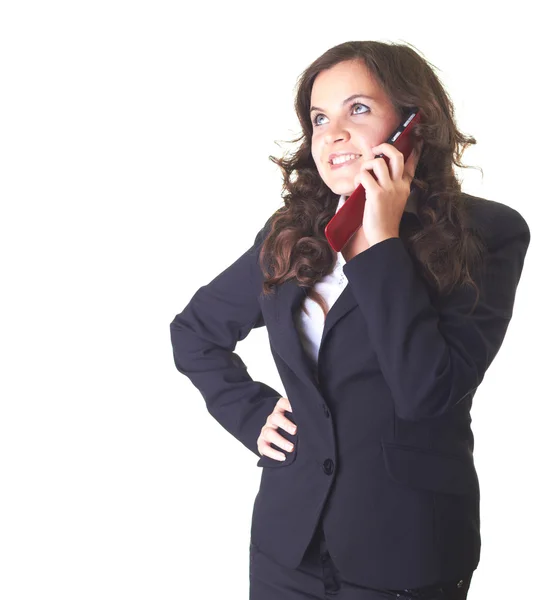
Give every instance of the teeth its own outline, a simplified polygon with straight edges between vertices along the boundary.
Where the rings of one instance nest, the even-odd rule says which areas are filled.
[[[347,154],[349,155],[344,155],[336,157],[331,161],[331,164],[341,164],[350,160],[355,159],[360,157],[360,155],[356,154]]]

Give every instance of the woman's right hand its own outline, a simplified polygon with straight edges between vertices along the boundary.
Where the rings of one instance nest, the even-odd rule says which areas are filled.
[[[294,450],[294,445],[276,431],[278,427],[288,431],[291,435],[295,434],[297,429],[296,425],[285,416],[284,411],[292,412],[291,404],[287,398],[281,397],[276,404],[273,412],[269,415],[257,441],[258,450],[260,454],[282,461],[286,459],[286,455],[272,448],[270,444],[272,443],[288,451]]]

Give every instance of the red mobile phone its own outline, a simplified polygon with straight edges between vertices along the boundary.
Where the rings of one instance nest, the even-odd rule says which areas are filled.
[[[362,224],[366,196],[364,186],[360,184],[347,199],[325,227],[325,235],[331,246],[336,252],[340,252],[352,236]],[[410,133],[415,124],[420,123],[421,115],[419,109],[415,107],[385,142],[393,145],[404,155],[404,161],[407,160],[413,148],[413,142]],[[384,154],[380,154],[375,157],[383,157],[388,166],[389,160]],[[376,181],[377,179],[374,172],[370,171]]]

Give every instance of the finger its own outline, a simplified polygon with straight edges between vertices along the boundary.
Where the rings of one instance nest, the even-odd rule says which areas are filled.
[[[357,176],[357,183],[356,188],[360,184],[364,189],[366,194],[372,196],[378,192],[379,192],[380,188],[379,181],[375,179],[370,171],[366,170],[362,170]]]
[[[294,449],[294,444],[281,435],[277,430],[270,427],[266,427],[262,432],[262,440],[267,442],[271,442],[278,446],[278,447],[290,452]]]
[[[269,427],[275,429],[279,427],[287,431],[292,434],[292,435],[296,433],[297,428],[294,422],[287,418],[284,413],[279,410],[275,408],[275,409],[272,413],[268,415],[264,427]]]
[[[296,433],[297,428],[295,424],[287,418],[285,416],[283,413],[273,413],[271,417],[271,423],[286,430],[292,435]]]
[[[404,158],[402,152],[392,144],[388,143],[383,143],[372,148],[376,155],[383,154],[388,158],[388,170],[393,181],[396,181],[401,178],[404,170]]]
[[[272,448],[269,443],[264,442],[260,442],[258,449],[261,455],[266,456],[273,459],[282,461],[286,459],[286,455]]]
[[[291,404],[288,398],[285,397],[281,397],[278,401],[276,405],[280,410],[286,410],[290,412],[294,412],[292,410]]]
[[[284,413],[275,410],[274,412],[269,415],[264,426],[272,428],[276,430],[279,427],[287,431],[294,436],[297,428],[295,424],[284,415]]]
[[[376,179],[372,176],[375,174],[377,181],[381,187],[389,187],[391,180],[389,169],[384,158],[376,158],[364,162],[361,166],[359,172],[360,175],[366,172],[366,178],[361,179],[361,183],[367,182],[370,186],[370,188],[375,187]]]

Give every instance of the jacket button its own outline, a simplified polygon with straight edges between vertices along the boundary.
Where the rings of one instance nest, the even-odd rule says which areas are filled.
[[[324,461],[323,465],[323,469],[326,474],[330,474],[333,472],[334,466],[333,460],[329,458],[328,458]]]
[[[457,583],[457,587],[460,588],[463,586],[464,581],[462,580],[461,580]]]
[[[330,414],[326,405],[323,405],[323,408],[325,416],[328,418],[330,417]]]

